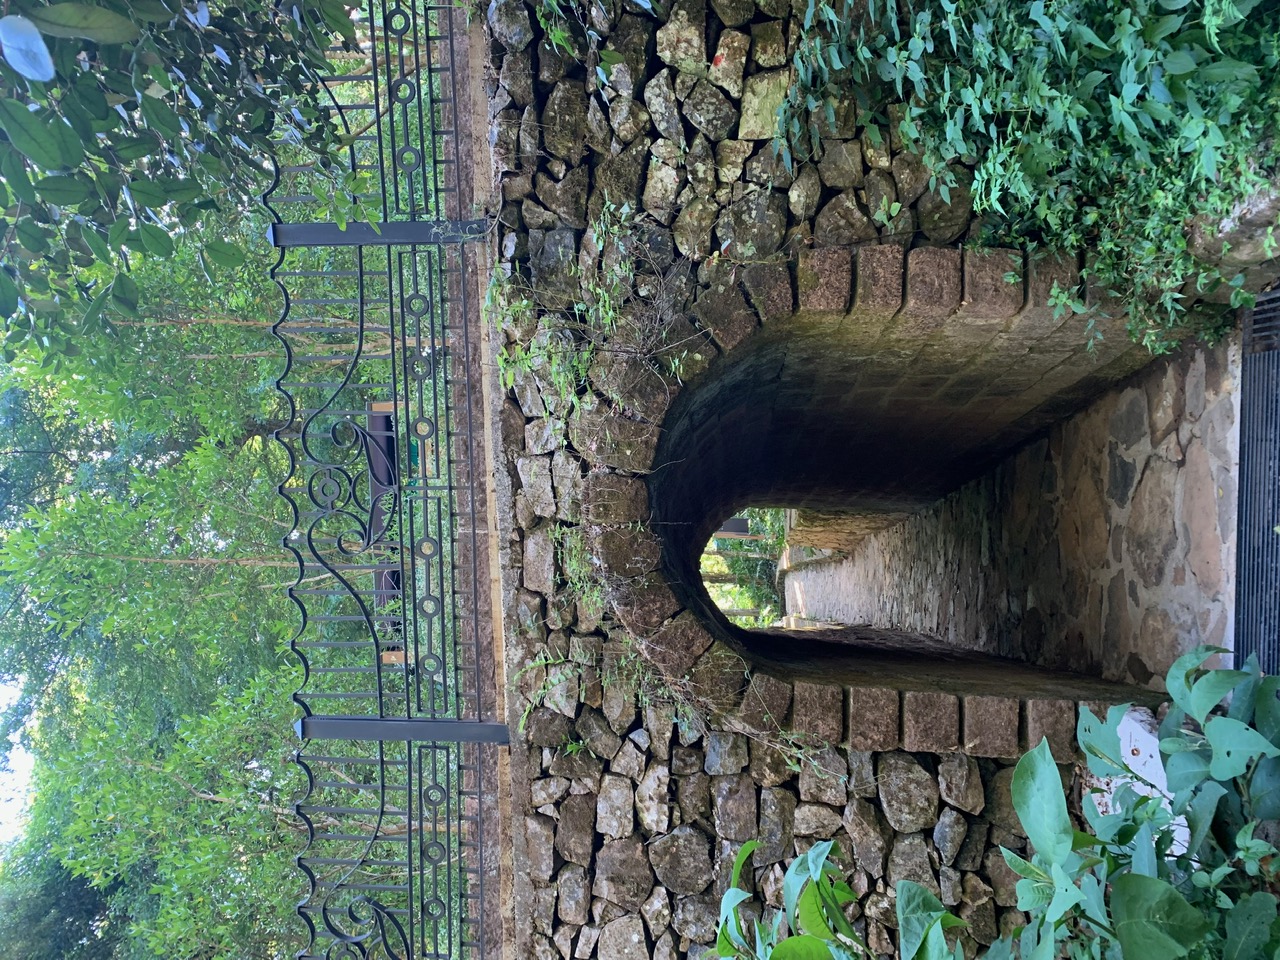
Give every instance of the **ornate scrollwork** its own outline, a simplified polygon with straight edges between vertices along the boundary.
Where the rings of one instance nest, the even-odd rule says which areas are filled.
[[[408,960],[412,955],[408,937],[399,919],[385,906],[373,898],[365,895],[353,895],[339,888],[330,897],[350,896],[344,904],[336,904],[327,899],[322,909],[326,934],[333,939],[325,955],[326,960]]]

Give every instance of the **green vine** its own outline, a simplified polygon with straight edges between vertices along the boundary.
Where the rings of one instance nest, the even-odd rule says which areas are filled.
[[[836,108],[853,99],[869,138],[879,140],[890,128],[922,156],[944,201],[971,173],[974,209],[986,215],[983,242],[993,245],[1044,246],[1088,255],[1087,280],[1128,303],[1128,329],[1134,339],[1161,353],[1190,331],[1214,337],[1230,323],[1224,311],[1192,303],[1227,284],[1232,307],[1250,303],[1243,275],[1197,256],[1187,241],[1191,222],[1216,223],[1247,195],[1263,189],[1280,167],[1275,118],[1280,104],[1280,6],[1255,0],[1139,0],[1124,4],[1093,0],[1041,0],[1013,3],[979,0],[809,0],[795,57],[796,81],[781,111],[783,161],[812,158],[821,148],[821,135],[835,126]]]

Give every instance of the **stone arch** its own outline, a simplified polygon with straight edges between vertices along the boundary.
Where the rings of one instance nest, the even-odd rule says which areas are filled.
[[[794,635],[740,630],[720,616],[701,585],[696,556],[720,520],[741,506],[780,500],[799,507],[857,509],[872,527],[935,501],[1075,402],[1141,364],[1129,350],[1083,361],[1078,329],[1066,330],[1048,300],[1053,285],[1078,286],[1078,265],[1054,257],[1025,264],[1014,251],[887,245],[803,249],[794,260],[709,269],[692,313],[714,348],[714,357],[645,422],[599,408],[581,413],[569,426],[576,448],[595,464],[583,484],[583,520],[615,614],[650,663],[734,727],[762,735],[812,736],[861,750],[967,751],[975,755],[1012,756],[1047,734],[1058,750],[1073,750],[1076,702],[1123,698],[1119,687],[985,657],[964,657],[935,641],[896,632],[850,629],[801,641]],[[1034,376],[1013,367],[1036,352],[1054,363]]]

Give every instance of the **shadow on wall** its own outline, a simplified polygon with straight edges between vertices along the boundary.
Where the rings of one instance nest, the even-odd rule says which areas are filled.
[[[1213,348],[1192,346],[1153,364],[937,504],[888,529],[855,536],[846,514],[802,513],[790,541],[843,550],[845,558],[793,567],[784,574],[789,614],[827,622],[893,627],[939,638],[951,648],[989,652],[1054,669],[1078,670],[1104,679],[1155,687],[1175,657],[1201,642],[1232,647],[1240,352],[1235,339]]]

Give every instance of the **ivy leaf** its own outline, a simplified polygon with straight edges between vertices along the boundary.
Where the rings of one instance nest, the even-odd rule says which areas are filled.
[[[40,82],[51,82],[56,76],[53,61],[45,41],[36,25],[26,17],[14,14],[0,18],[0,43],[3,47],[3,56],[10,66],[25,78]]]
[[[32,9],[28,14],[42,32],[50,36],[80,38],[86,39],[102,45],[110,45],[128,43],[138,39],[140,35],[138,27],[126,17],[108,9],[75,3],[62,3]]]
[[[1227,940],[1222,955],[1222,960],[1256,960],[1264,955],[1264,948],[1270,940],[1271,928],[1277,917],[1277,900],[1271,893],[1258,891],[1242,897],[1230,911],[1226,919]]]
[[[1191,906],[1173,886],[1159,879],[1128,873],[1113,880],[1111,903],[1115,931],[1126,960],[1165,960],[1186,955],[1190,949],[1199,943],[1209,928],[1209,923],[1200,912]]]
[[[1259,756],[1274,758],[1280,755],[1280,750],[1253,728],[1227,717],[1213,717],[1204,727],[1205,734],[1213,753],[1210,763],[1210,774],[1215,780],[1224,781],[1243,775],[1252,759]]]

